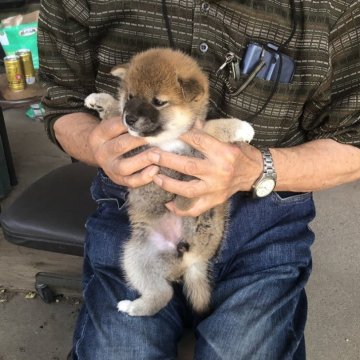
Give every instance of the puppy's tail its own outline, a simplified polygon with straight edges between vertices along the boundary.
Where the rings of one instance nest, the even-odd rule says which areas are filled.
[[[208,273],[208,266],[206,262],[194,262],[187,267],[183,276],[184,282],[184,290],[194,310],[199,313],[203,313],[209,310],[210,305],[211,291],[210,283]]]

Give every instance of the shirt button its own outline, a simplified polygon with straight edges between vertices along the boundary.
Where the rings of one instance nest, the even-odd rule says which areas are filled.
[[[207,13],[208,12],[210,8],[210,4],[207,2],[203,2],[201,5],[201,10],[203,13]]]
[[[199,47],[199,48],[202,53],[206,53],[208,51],[209,47],[207,43],[204,42],[200,44]]]

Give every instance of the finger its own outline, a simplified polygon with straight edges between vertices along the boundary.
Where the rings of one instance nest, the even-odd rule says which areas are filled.
[[[126,186],[130,188],[135,188],[151,183],[153,180],[153,176],[158,173],[159,169],[159,167],[155,166],[149,166],[141,171],[132,175],[122,177],[120,181],[119,180],[119,184]]]
[[[174,179],[160,174],[158,174],[153,177],[153,182],[163,189],[171,193],[177,194],[187,198],[193,198],[198,197],[208,192],[207,186],[205,182],[197,179],[188,181],[183,181]]]
[[[210,153],[221,153],[223,150],[223,146],[224,144],[220,141],[200,130],[196,129],[193,129],[179,137],[185,142],[203,154],[206,155]]]
[[[126,162],[122,166],[122,156],[132,150],[144,144],[142,139],[133,137],[127,133],[112,139],[99,141],[99,138],[91,138],[90,140],[93,145],[94,150],[94,155],[101,167],[105,167],[105,164],[111,165],[112,171],[121,175],[129,175],[133,172],[140,170],[152,163],[146,155],[138,156],[135,160],[128,160],[133,158],[132,157],[128,158]],[[118,169],[119,165],[121,169]]]
[[[206,167],[203,160],[199,158],[190,157],[173,153],[157,150],[159,149],[152,149],[148,154],[150,160],[157,165],[165,167],[176,171],[185,174],[196,177],[201,177],[201,175],[205,173]]]
[[[129,157],[123,157],[119,156],[115,163],[114,167],[114,171],[122,176],[128,176],[140,171],[149,166],[153,164],[147,155],[146,151]],[[156,168],[160,168],[157,165]]]
[[[103,138],[106,139],[111,139],[116,137],[127,132],[127,128],[125,126],[122,121],[122,119],[120,116],[116,116],[102,121],[101,122],[98,128],[98,136]]]
[[[118,155],[122,155],[128,152],[146,144],[145,140],[143,138],[131,136],[130,134],[126,133],[109,140],[108,145],[107,143],[109,153],[118,154]]]

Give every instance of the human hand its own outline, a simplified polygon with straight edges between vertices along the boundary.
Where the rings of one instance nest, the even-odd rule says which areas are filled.
[[[131,157],[125,158],[122,156],[126,153],[147,143],[141,138],[133,137],[127,133],[127,128],[123,125],[121,117],[114,117],[100,122],[89,135],[89,145],[97,163],[112,181],[118,184],[133,188],[141,186],[150,183],[153,177],[159,170],[158,166],[153,165],[148,156],[149,149]]]
[[[193,199],[192,206],[186,210],[181,210],[177,208],[173,202],[166,204],[167,208],[179,216],[198,216],[204,212],[224,202],[238,191],[249,191],[255,181],[259,176],[262,170],[262,158],[259,150],[249,144],[243,143],[239,145],[224,143],[215,139],[201,130],[193,129],[181,137],[182,140],[200,152],[204,155],[203,159],[189,157],[163,151],[159,149],[152,149],[149,153],[149,157],[155,164],[175,170],[181,173],[195,177],[195,179],[187,182],[176,180],[161,174],[157,174],[153,178],[154,183],[169,192]]]

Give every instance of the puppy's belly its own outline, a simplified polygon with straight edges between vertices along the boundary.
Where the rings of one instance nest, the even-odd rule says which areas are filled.
[[[156,223],[150,231],[149,239],[158,251],[175,251],[177,248],[177,244],[181,241],[182,237],[182,219],[171,213],[167,213]]]

